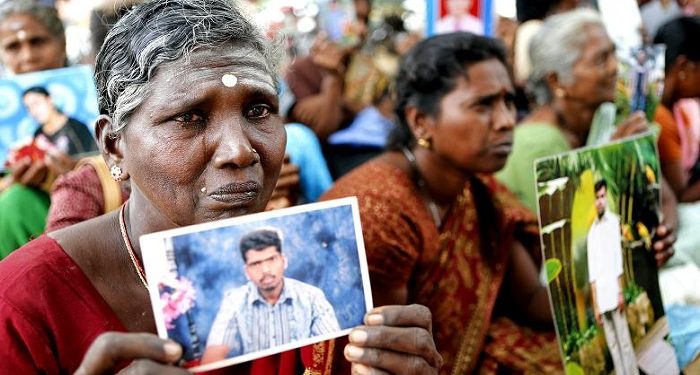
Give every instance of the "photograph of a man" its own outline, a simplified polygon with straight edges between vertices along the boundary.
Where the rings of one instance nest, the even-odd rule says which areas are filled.
[[[68,116],[59,110],[54,103],[49,92],[45,88],[38,86],[27,88],[23,93],[22,100],[29,114],[40,126],[34,134],[35,137],[42,135],[46,137],[51,143],[64,153],[72,156],[83,153],[97,151],[96,143],[87,126],[81,122]]]
[[[605,337],[613,362],[615,374],[620,375],[638,374],[638,366],[625,315],[625,303],[623,293],[623,256],[621,242],[621,232],[620,219],[607,209],[607,185],[605,180],[601,179],[594,184],[596,217],[587,234],[587,261],[593,308],[596,322],[603,327]]]
[[[333,308],[321,289],[297,280],[283,276],[289,261],[282,252],[282,242],[280,234],[274,229],[258,229],[244,235],[239,242],[240,253],[245,263],[244,270],[249,281],[244,285],[227,291],[224,295],[220,307],[210,331],[202,361],[205,364],[235,356],[261,350],[307,338],[339,331],[340,327]]]

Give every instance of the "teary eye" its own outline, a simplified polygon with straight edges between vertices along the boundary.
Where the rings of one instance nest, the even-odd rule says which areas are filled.
[[[258,104],[253,106],[248,110],[247,117],[255,119],[259,119],[264,118],[270,115],[271,111],[271,107],[269,105],[263,104]]]
[[[189,123],[202,122],[204,121],[204,117],[200,114],[192,112],[187,112],[173,117],[173,120],[178,122],[185,123]]]

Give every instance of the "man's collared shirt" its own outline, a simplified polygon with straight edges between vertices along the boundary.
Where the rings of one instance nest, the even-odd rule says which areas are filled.
[[[601,218],[596,218],[587,234],[588,264],[589,282],[596,282],[596,301],[599,311],[602,313],[616,309],[618,305],[618,296],[620,292],[619,278],[623,273],[621,238],[621,230],[619,218],[614,214],[606,210]]]
[[[229,357],[261,350],[302,339],[339,331],[340,329],[334,310],[322,291],[318,288],[294,279],[284,278],[284,285],[279,300],[273,305],[268,304],[252,282],[226,292],[208,337],[207,345],[225,345],[230,348]]]

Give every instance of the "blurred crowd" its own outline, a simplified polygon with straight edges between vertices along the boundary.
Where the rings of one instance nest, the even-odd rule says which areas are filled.
[[[700,306],[700,234],[694,228],[700,220],[700,0],[638,0],[640,23],[624,21],[621,14],[614,21],[642,45],[665,44],[663,89],[652,112],[618,108],[619,51],[626,48],[610,25],[603,6],[592,0],[532,0],[498,1],[491,30],[466,26],[456,31],[437,24],[429,31],[423,2],[364,0],[311,2],[246,0],[239,3],[243,13],[256,25],[280,57],[276,70],[277,103],[269,106],[286,128],[286,141],[279,174],[263,209],[270,210],[345,196],[358,196],[375,305],[425,305],[432,314],[432,337],[444,363],[439,373],[470,373],[479,367],[483,373],[554,373],[563,371],[553,328],[549,298],[541,280],[541,258],[537,220],[537,189],[532,164],[540,158],[653,130],[657,135],[661,174],[661,215],[649,246],[658,267],[664,306],[654,306],[657,313],[673,306]],[[105,127],[77,123],[54,107],[47,91],[27,90],[22,99],[39,125],[34,137],[48,143],[45,158],[14,156],[0,183],[0,260],[35,239],[119,209],[135,193],[140,203],[159,194],[156,188],[133,177],[110,147],[117,147]],[[55,0],[1,0],[0,5],[0,54],[3,77],[79,65],[97,66],[110,52],[99,52],[113,25],[142,2],[138,0],[103,1]],[[129,98],[109,96],[117,83],[98,87],[101,114],[118,124],[122,115],[150,102],[139,102],[125,113],[105,105],[108,100],[123,105]],[[700,351],[697,337],[676,348],[681,367],[691,368]],[[606,137],[597,137],[591,129],[607,129]],[[134,90],[131,95],[147,97],[152,93]],[[700,335],[698,320],[689,325]],[[9,281],[0,269],[0,285]],[[0,348],[0,362],[8,358]]]

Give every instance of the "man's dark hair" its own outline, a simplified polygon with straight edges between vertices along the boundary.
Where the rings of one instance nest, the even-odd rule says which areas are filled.
[[[602,188],[606,188],[607,190],[607,184],[605,180],[606,179],[601,179],[594,184],[594,193],[596,193],[602,189]]]
[[[239,247],[242,258],[246,261],[246,253],[252,250],[259,251],[272,246],[276,248],[279,253],[282,253],[281,244],[281,240],[278,232],[272,229],[259,229],[248,233],[241,238]]]
[[[27,89],[23,92],[22,97],[26,96],[27,94],[34,93],[40,94],[46,97],[50,97],[50,93],[43,87],[39,86],[34,86]]]

